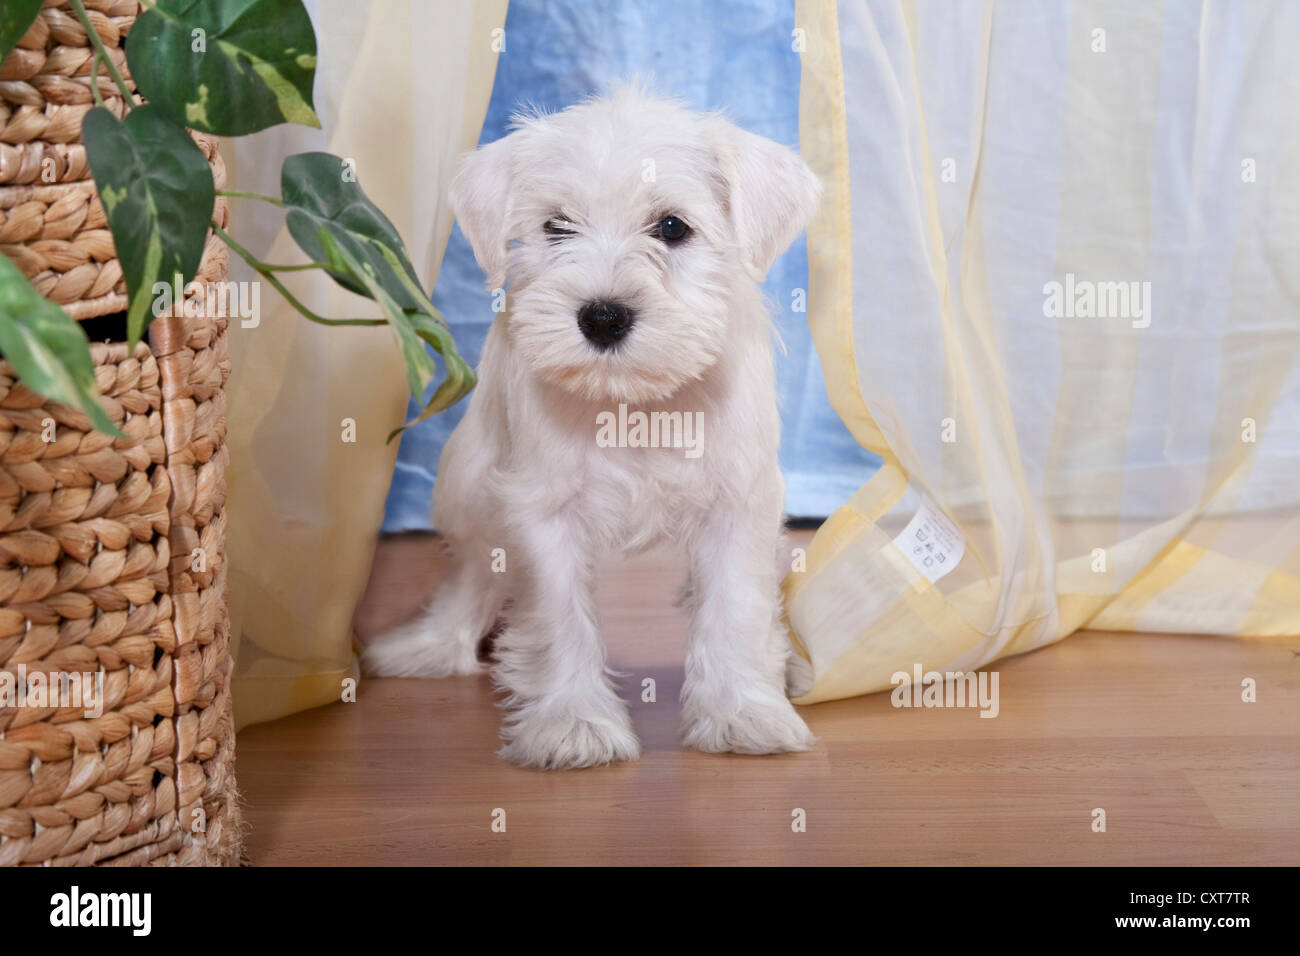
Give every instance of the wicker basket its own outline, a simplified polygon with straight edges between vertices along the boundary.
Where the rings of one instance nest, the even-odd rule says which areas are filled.
[[[94,431],[83,413],[42,399],[16,380],[10,364],[0,360],[0,674],[93,674],[102,682],[102,714],[77,706],[0,706],[0,864],[231,864],[239,859],[240,829],[233,775],[234,748],[225,562],[225,383],[229,373],[225,317],[163,315],[131,354],[122,342],[91,345],[104,406],[129,439],[118,441]],[[37,22],[0,67],[0,247],[45,295],[80,320],[125,309],[125,286],[79,140],[80,120],[90,105],[90,47],[78,21],[60,0],[48,0]],[[121,45],[139,8],[134,0],[85,0],[93,24],[122,70]],[[206,283],[225,279],[228,262],[225,246],[210,235],[198,277]],[[212,139],[196,136],[222,186],[225,171]],[[106,79],[99,80],[110,108],[122,109]],[[213,216],[224,225],[227,207],[220,198]]]
[[[105,215],[91,180],[51,185],[0,186],[0,253],[12,260],[43,296],[59,304],[73,318],[81,320],[126,310],[128,303],[123,273],[115,254]],[[224,244],[210,233],[197,278],[208,283],[224,280],[228,263]],[[211,163],[218,189],[225,185],[225,169],[214,139],[197,133],[194,138]],[[224,215],[226,200],[218,197],[216,214]]]

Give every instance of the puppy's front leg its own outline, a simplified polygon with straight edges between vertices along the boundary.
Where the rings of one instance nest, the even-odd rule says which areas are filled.
[[[502,757],[520,765],[548,769],[578,768],[637,758],[641,750],[624,703],[618,698],[605,667],[605,650],[598,632],[594,599],[594,571],[590,548],[576,514],[557,513],[546,516],[533,515],[516,523],[520,530],[516,544],[526,586],[503,634],[497,640],[493,676],[508,695],[502,729]]]
[[[683,693],[683,743],[703,751],[758,754],[804,750],[812,745],[814,738],[784,693],[786,662],[790,650],[784,626],[780,619],[778,583],[774,559],[779,536],[780,494],[771,501],[759,502],[756,507],[737,504],[713,512],[688,543],[691,567],[689,587],[691,619]]]

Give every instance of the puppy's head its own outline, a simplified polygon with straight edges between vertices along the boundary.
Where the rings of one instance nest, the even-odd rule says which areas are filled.
[[[753,315],[733,315],[729,303],[737,282],[759,282],[777,257],[807,224],[820,196],[820,184],[794,150],[741,130],[717,115],[697,114],[633,88],[553,114],[517,117],[511,134],[470,154],[451,187],[453,209],[493,289],[509,283],[509,330],[514,346],[537,375],[587,399],[644,402],[667,397],[685,383],[701,376],[726,348],[733,321],[754,321]]]

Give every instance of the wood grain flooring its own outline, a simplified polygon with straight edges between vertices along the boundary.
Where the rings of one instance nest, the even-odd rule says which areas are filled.
[[[495,757],[499,716],[486,678],[362,681],[356,704],[341,703],[247,729],[239,735],[237,769],[249,823],[248,855],[254,865],[423,864],[1222,864],[1300,864],[1300,639],[1282,643],[1188,636],[1083,633],[1037,652],[1000,662],[1000,715],[982,720],[973,709],[894,709],[884,694],[804,708],[819,743],[811,753],[770,757],[710,756],[681,750],[676,742],[685,620],[672,603],[681,568],[670,554],[650,554],[607,570],[599,592],[607,643],[646,753],[637,763],[574,772],[544,773],[513,768]],[[362,639],[411,614],[431,589],[443,565],[436,538],[402,536],[380,542],[371,583],[355,622]],[[1242,678],[1257,680],[1258,702],[1241,702]],[[656,703],[640,702],[645,677],[657,681]],[[1106,832],[1092,831],[1094,807],[1106,811]],[[795,810],[804,811],[805,832],[791,829]],[[504,833],[491,826],[504,812]]]

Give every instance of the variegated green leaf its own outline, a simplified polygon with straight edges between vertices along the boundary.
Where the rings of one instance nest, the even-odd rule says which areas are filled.
[[[119,437],[123,437],[101,405],[87,338],[82,328],[56,304],[40,296],[14,264],[0,255],[0,350],[27,387],[50,399],[82,410],[98,430]]]
[[[153,105],[134,108],[121,122],[103,107],[89,111],[83,121],[82,135],[128,288],[128,341],[133,347],[152,318],[153,289],[156,282],[172,283],[179,272],[182,283],[192,280],[199,266],[216,195],[210,165],[188,133]]]
[[[425,307],[419,310],[403,310],[414,332],[422,341],[430,345],[443,359],[445,378],[420,414],[414,419],[390,433],[388,442],[404,430],[455,404],[477,385],[476,374],[460,355],[449,329],[441,316],[402,267],[397,255],[388,247],[379,245],[379,250],[399,280],[413,297],[418,297]]]
[[[432,316],[422,312],[406,312],[406,316],[417,336],[436,350],[443,358],[445,374],[443,380],[418,416],[390,433],[387,440],[391,440],[403,431],[454,405],[473,390],[477,383],[476,374],[460,355],[449,330],[436,312]]]
[[[437,368],[424,343],[431,345],[443,358],[445,377],[427,402],[420,416],[389,433],[388,442],[405,429],[454,404],[470,392],[476,384],[476,375],[459,354],[450,333],[431,303],[424,301],[425,309],[405,310],[380,282],[372,265],[355,257],[325,226],[317,234],[324,261],[329,264],[332,273],[345,274],[363,288],[365,294],[381,305],[396,336],[406,367],[411,393],[421,402],[429,385],[437,377]],[[394,257],[392,251],[385,249],[386,258]]]
[[[369,265],[380,284],[404,310],[431,309],[408,259],[400,236],[393,224],[364,193],[352,168],[341,158],[325,152],[313,152],[289,156],[282,165],[281,194],[287,210],[286,223],[292,236],[305,253],[317,262],[323,258],[324,251],[317,237],[322,227],[358,262]],[[368,295],[365,287],[348,273],[331,270],[333,277],[347,289],[361,295]],[[381,252],[384,247],[392,252],[390,259]]]
[[[42,6],[42,0],[5,0],[0,6],[0,62],[4,59],[34,22]]]
[[[133,26],[125,47],[130,70],[140,92],[180,124],[222,136],[239,136],[286,122],[320,127],[311,99],[316,63],[316,41],[311,22],[301,0],[157,0],[155,8],[144,13]]]

